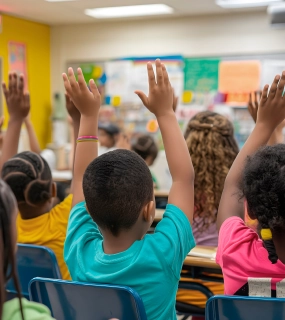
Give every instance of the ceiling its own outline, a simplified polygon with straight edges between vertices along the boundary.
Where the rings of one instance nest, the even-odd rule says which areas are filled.
[[[99,7],[119,6],[149,4],[164,3],[174,8],[175,13],[171,16],[211,14],[227,13],[229,10],[222,9],[215,4],[215,0],[134,0],[79,0],[63,2],[48,2],[44,0],[0,0],[0,12],[2,12],[14,15],[28,19],[45,23],[51,25],[69,24],[80,23],[97,22],[102,20],[92,18],[85,15],[83,10]]]

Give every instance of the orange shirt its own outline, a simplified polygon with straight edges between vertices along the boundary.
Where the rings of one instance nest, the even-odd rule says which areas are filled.
[[[26,220],[22,219],[20,214],[18,214],[17,221],[18,239],[18,243],[32,244],[36,245],[45,246],[51,249],[55,254],[63,279],[67,280],[71,279],[68,269],[64,261],[63,252],[67,226],[72,203],[72,195],[69,195],[65,200],[54,207],[47,213],[35,218]]]

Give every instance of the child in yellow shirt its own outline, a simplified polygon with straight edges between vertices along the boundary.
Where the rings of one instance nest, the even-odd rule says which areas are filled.
[[[0,165],[3,180],[10,186],[18,202],[19,213],[17,220],[18,242],[46,246],[53,250],[56,256],[62,275],[63,279],[71,279],[66,265],[63,259],[63,249],[70,210],[71,210],[72,195],[70,195],[61,203],[53,207],[53,199],[56,194],[56,186],[52,179],[51,171],[48,164],[40,155],[28,151],[17,154],[18,145],[21,127],[30,110],[30,106],[29,95],[24,92],[24,82],[23,77],[19,77],[15,74],[9,74],[9,90],[4,84],[3,89],[10,117],[6,135],[4,140]],[[78,129],[80,118],[80,114],[74,106],[75,112],[73,112],[72,108],[68,108],[75,124],[74,130]]]

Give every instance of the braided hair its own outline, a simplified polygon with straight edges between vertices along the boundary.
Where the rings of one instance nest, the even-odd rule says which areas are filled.
[[[26,151],[16,155],[7,161],[4,165],[2,171],[2,178],[11,188],[17,200],[18,204],[25,203],[33,207],[44,204],[47,201],[52,197],[51,191],[52,177],[50,168],[46,161],[39,155],[32,152]]]
[[[16,200],[11,190],[7,184],[2,180],[0,180],[0,285],[1,283],[0,292],[0,319],[2,318],[3,306],[6,299],[5,288],[5,284],[8,280],[13,279],[17,292],[19,300],[22,319],[24,320],[21,297],[21,292],[18,278],[15,255],[15,251],[16,239],[13,239],[13,234],[12,230],[17,227],[12,225],[13,221],[12,217],[17,211],[17,205]]]
[[[267,146],[259,150],[253,155],[248,157],[243,174],[242,184],[241,188],[244,196],[247,201],[248,210],[249,214],[257,219],[261,229],[269,229],[273,234],[284,233],[285,227],[285,144],[280,144],[272,146]],[[274,264],[277,262],[278,258],[273,240],[271,238],[263,240],[264,246],[267,250],[269,260]]]
[[[142,157],[145,161],[150,156],[153,162],[156,158],[158,154],[158,148],[153,138],[149,135],[142,135],[140,136],[139,136],[135,144],[133,145],[132,146],[132,150]]]
[[[195,191],[194,200],[195,208],[193,224],[196,224],[199,232],[207,230],[210,225],[216,222],[218,208],[221,196],[223,190],[224,182],[230,168],[238,153],[238,147],[234,137],[234,131],[231,122],[225,117],[219,114],[209,111],[205,111],[195,115],[189,122],[184,136],[190,153],[195,172],[195,180],[194,185]],[[198,217],[202,218],[200,223],[199,221]]]

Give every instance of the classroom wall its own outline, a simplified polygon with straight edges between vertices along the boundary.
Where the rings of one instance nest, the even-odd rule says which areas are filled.
[[[63,89],[61,77],[61,72],[66,68],[66,62],[70,61],[118,58],[119,57],[147,55],[180,54],[187,56],[207,56],[239,54],[285,52],[285,29],[272,29],[269,24],[269,20],[266,12],[252,12],[248,13],[241,13],[191,17],[167,18],[152,20],[136,20],[121,22],[98,22],[91,24],[56,26],[51,28],[51,40],[52,92]]]
[[[50,26],[32,22],[7,15],[2,15],[2,33],[0,33],[0,58],[2,58],[3,64],[2,77],[6,82],[8,79],[9,66],[8,57],[8,41],[14,41],[21,42],[26,44],[26,45],[28,80],[28,89],[30,93],[31,101],[31,118],[35,128],[35,130],[42,148],[50,141],[51,135],[51,124],[50,119],[51,111],[50,78]],[[6,126],[8,118],[7,111],[5,105],[4,112]]]

